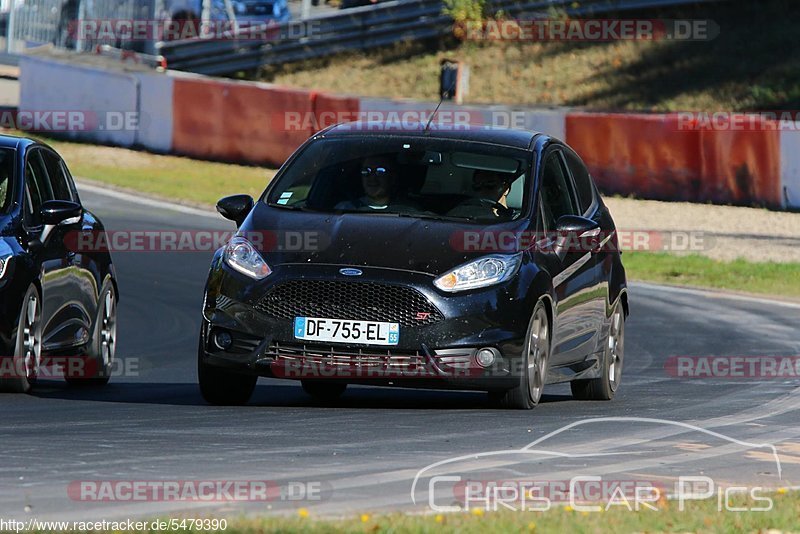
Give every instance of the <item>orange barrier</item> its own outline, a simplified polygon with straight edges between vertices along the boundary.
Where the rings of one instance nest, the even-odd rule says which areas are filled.
[[[653,199],[688,200],[694,199],[701,175],[701,158],[698,152],[699,132],[678,131],[677,119],[669,116],[659,115],[630,115],[595,113],[568,113],[566,120],[566,142],[578,152],[586,163],[600,188],[607,193],[632,194]]]
[[[781,164],[780,131],[762,128],[757,131],[700,131],[701,151],[703,155],[702,168],[702,187],[698,200],[708,200],[719,203],[744,204],[755,204],[773,207],[780,207],[782,203],[781,186]]]
[[[652,115],[585,113],[568,113],[566,120],[566,141],[582,156],[601,189],[609,193],[629,194],[653,199],[780,206],[780,143],[779,132],[763,128],[756,131],[720,131],[704,130],[679,119],[678,114]]]
[[[360,110],[360,99],[357,97],[351,97],[331,95],[323,93],[316,93],[314,100],[314,113],[316,130],[318,131],[338,123],[354,121],[358,120],[358,114]]]
[[[313,123],[313,96],[311,92],[259,84],[189,77],[185,78],[177,77],[174,82],[173,97],[173,127],[172,148],[174,152],[199,158],[273,165],[280,166],[303,141],[312,133],[309,123]]]

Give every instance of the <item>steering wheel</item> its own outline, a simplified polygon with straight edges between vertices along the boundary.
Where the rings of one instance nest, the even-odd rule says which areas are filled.
[[[497,201],[487,198],[474,198],[467,202],[467,204],[476,204],[481,206],[485,206],[497,210],[498,216],[503,217],[508,217],[513,215],[513,210],[504,205]]]

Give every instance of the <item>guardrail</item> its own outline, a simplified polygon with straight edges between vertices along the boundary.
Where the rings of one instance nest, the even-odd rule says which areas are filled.
[[[453,20],[442,13],[443,5],[442,0],[396,0],[391,2],[345,10],[340,13],[285,23],[265,28],[266,40],[247,38],[257,32],[251,29],[222,40],[197,39],[159,43],[159,53],[166,58],[168,68],[210,75],[229,75],[241,71],[251,71],[263,66],[294,62],[328,56],[350,50],[364,50],[406,41],[421,40],[445,36],[453,31]],[[502,10],[506,16],[545,14],[549,8],[563,8],[571,15],[584,16],[617,11],[671,6],[717,0],[582,0],[576,8],[574,0],[491,0],[489,6],[495,12]]]

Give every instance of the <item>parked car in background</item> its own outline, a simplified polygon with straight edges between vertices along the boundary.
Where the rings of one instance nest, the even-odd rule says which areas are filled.
[[[274,22],[280,23],[289,21],[291,17],[287,1],[285,0],[236,0],[232,2],[237,22],[247,23]]]
[[[246,24],[287,22],[291,17],[287,0],[231,0],[232,14],[237,22]],[[185,20],[200,21],[202,14],[202,0],[165,0],[165,6],[166,16],[172,20]],[[230,20],[230,15],[223,0],[211,0],[211,20]]]
[[[107,21],[148,20],[171,21],[195,25],[186,34],[190,36],[198,34],[203,13],[203,0],[165,0],[156,8],[157,2],[138,2],[134,0],[124,0],[113,3],[85,2],[81,12],[79,0],[63,0],[55,14],[52,43],[62,48],[73,49],[78,45],[78,20]],[[211,0],[209,16],[211,21],[220,22],[230,22],[234,20],[240,25],[275,24],[289,21],[291,16],[287,0],[232,0],[229,7],[224,0]],[[97,45],[106,45],[138,52],[156,53],[156,42],[163,40],[157,34],[151,39],[128,39],[123,36],[111,39],[96,39],[84,37],[81,46],[83,50],[90,50]],[[181,32],[165,34],[164,39],[169,40]]]
[[[363,6],[372,5],[379,3],[386,0],[341,0],[340,6],[339,4],[340,9],[344,9]]]

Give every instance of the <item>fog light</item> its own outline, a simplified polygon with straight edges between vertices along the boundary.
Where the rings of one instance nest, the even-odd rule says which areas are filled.
[[[496,357],[495,350],[490,348],[483,348],[478,350],[475,356],[476,361],[480,366],[485,368],[490,366],[494,364]]]
[[[214,344],[218,349],[223,350],[227,350],[231,347],[233,342],[231,334],[225,330],[216,330],[213,335],[213,340]]]

